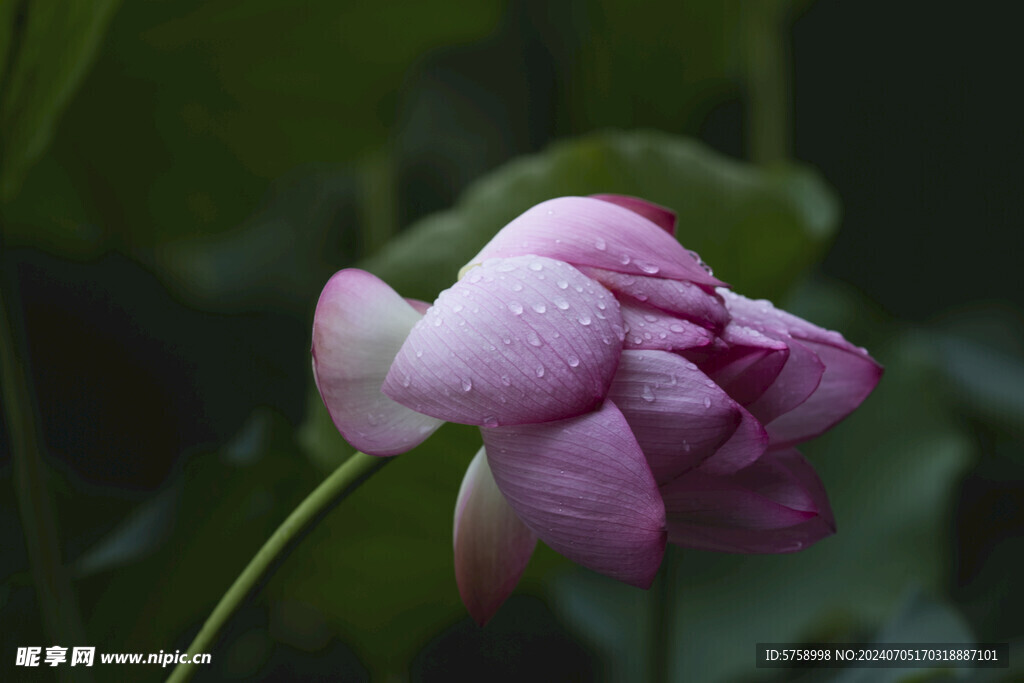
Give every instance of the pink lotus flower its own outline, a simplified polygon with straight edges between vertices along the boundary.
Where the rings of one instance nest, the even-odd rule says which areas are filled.
[[[320,296],[313,327],[313,365],[318,388],[337,428],[354,447],[377,456],[395,455],[417,446],[445,421],[481,426],[483,446],[468,468],[456,504],[454,538],[456,578],[464,604],[479,624],[487,621],[516,586],[538,539],[577,563],[635,586],[650,587],[667,544],[728,552],[767,553],[797,551],[834,532],[833,516],[822,484],[810,465],[790,446],[822,433],[854,410],[876,385],[882,370],[868,354],[839,336],[762,302],[735,295],[673,237],[675,218],[670,211],[638,199],[604,195],[553,199],[532,208],[503,228],[433,305],[405,300],[372,274],[350,268],[334,275]]]

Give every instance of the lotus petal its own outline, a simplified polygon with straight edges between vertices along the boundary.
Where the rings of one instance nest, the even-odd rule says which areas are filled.
[[[537,536],[521,522],[498,488],[488,466],[485,449],[481,448],[468,467],[458,495],[454,523],[454,558],[456,579],[462,601],[475,621],[482,626],[489,620],[514,589],[527,565],[535,547]]]
[[[553,549],[581,565],[643,589],[650,586],[660,564],[665,545],[664,508],[653,477],[641,451],[624,418],[612,401],[606,401],[600,409],[575,418],[548,423],[481,429],[488,459],[496,483],[520,519]]]
[[[623,332],[618,303],[607,290],[566,263],[542,257],[519,257],[489,261],[472,269],[450,289],[443,292],[403,345],[384,383],[383,392],[409,408],[448,421],[486,426],[533,423],[566,418],[587,412],[601,404],[616,368]]]
[[[381,386],[398,351],[421,314],[380,279],[364,271],[348,268],[337,273],[327,282],[315,310],[312,338],[313,371],[317,387],[336,427],[349,443],[361,451],[375,455],[393,455],[407,451],[422,442],[441,425],[441,421],[414,411],[390,399],[381,392]]]

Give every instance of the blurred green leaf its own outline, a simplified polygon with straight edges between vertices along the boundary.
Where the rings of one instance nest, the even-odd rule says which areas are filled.
[[[58,119],[89,67],[119,0],[99,0],[65,3],[52,0],[24,0],[7,2],[0,10],[0,199],[7,202],[14,196],[28,167],[41,156],[50,140]]]
[[[888,369],[875,393],[847,421],[819,439],[801,446],[825,482],[835,513],[839,533],[804,551],[790,555],[734,556],[682,550],[670,576],[678,594],[671,651],[677,654],[672,679],[716,682],[771,673],[752,670],[752,660],[736,654],[751,651],[755,642],[794,642],[839,639],[855,640],[862,625],[882,623],[911,584],[938,591],[945,583],[949,541],[947,521],[954,487],[973,451],[957,425],[939,390],[940,372],[928,340],[914,334],[888,328],[889,344],[871,350]],[[642,676],[646,646],[643,630],[627,629],[623,634],[600,624],[645,624],[652,596],[582,571],[557,587],[553,597],[576,627],[599,648],[626,653],[626,658],[609,662],[619,676]],[[822,285],[815,292],[826,303],[832,294]],[[598,620],[595,607],[580,608],[593,600],[606,617]]]
[[[913,592],[890,620],[871,642],[881,645],[897,643],[954,643],[968,646],[975,641],[970,629],[960,614],[948,605],[930,598],[919,592]],[[834,683],[908,683],[912,681],[931,680],[937,677],[966,679],[973,673],[968,669],[952,669],[940,666],[916,668],[847,668],[834,677]]]
[[[838,208],[836,196],[812,169],[795,165],[764,170],[732,160],[692,140],[655,132],[606,132],[556,144],[544,153],[517,159],[471,186],[453,209],[422,220],[363,265],[386,280],[404,295],[432,301],[439,291],[451,285],[459,269],[506,223],[536,203],[558,196],[616,193],[640,196],[675,210],[679,216],[677,235],[686,247],[698,251],[719,277],[733,284],[737,290],[757,297],[778,295],[820,255],[837,228]]]
[[[119,528],[80,560],[79,569],[93,571],[79,581],[84,610],[89,616],[88,633],[111,650],[151,650],[159,644],[165,649],[184,646],[201,622],[270,534],[317,483],[318,475],[293,449],[290,423],[273,412],[257,412],[235,440],[220,452],[194,453],[163,495],[172,499],[171,510],[151,510],[152,504],[142,506],[125,528]],[[162,539],[155,552],[146,539],[149,534]],[[108,597],[111,584],[116,583],[117,600]],[[135,527],[148,523],[148,534]],[[164,529],[170,516],[171,529]]]
[[[498,1],[446,0],[441,4],[402,0],[386,3],[336,2],[325,0],[296,4],[285,0],[184,0],[180,2],[127,2],[112,22],[107,41],[89,78],[69,109],[50,154],[55,164],[37,179],[29,176],[8,221],[20,242],[33,244],[33,227],[47,223],[50,234],[85,222],[101,227],[90,242],[71,230],[69,245],[51,237],[50,245],[79,257],[112,247],[130,252],[234,229],[248,217],[269,183],[304,164],[347,163],[356,166],[386,146],[394,125],[397,97],[409,68],[432,49],[482,38],[495,28],[505,3]],[[70,181],[62,188],[81,197],[59,201],[60,214],[47,205],[53,192],[49,179],[66,174]]]

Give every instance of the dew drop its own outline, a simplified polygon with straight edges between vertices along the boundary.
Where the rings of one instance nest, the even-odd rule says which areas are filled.
[[[534,330],[530,330],[527,335],[527,341],[531,346],[538,347],[542,345],[542,341],[538,335]]]
[[[705,409],[709,409],[711,406],[711,401],[710,397],[706,396],[705,396],[703,400],[703,404],[705,408]]]
[[[596,249],[600,251],[604,251],[607,246],[605,240],[599,237],[595,241],[594,245]]]
[[[579,323],[584,326],[587,326],[591,324],[591,319],[588,315],[584,314],[579,317],[578,320]]]
[[[620,256],[619,261],[622,265],[627,265],[631,262],[631,258],[627,253],[626,255],[625,253]]]
[[[680,333],[684,332],[683,326],[677,323],[674,323],[669,326],[670,331],[676,333]]]
[[[493,416],[486,416],[483,421],[483,427],[497,427],[499,423],[497,419]]]
[[[518,291],[522,291],[523,287],[523,285],[519,282],[514,282],[511,286],[511,290],[518,292]]]
[[[567,289],[568,285],[567,281],[563,279],[560,279],[556,281],[556,285],[557,285],[559,289],[563,289],[563,290]]]
[[[508,375],[501,375],[500,380],[503,386],[510,386],[511,382],[511,381]]]
[[[433,320],[433,324],[436,328],[437,327],[441,326],[442,322],[442,317],[441,319],[440,315],[436,315]]]
[[[538,302],[532,305],[533,310],[538,313],[542,314],[546,312],[546,304]]]
[[[409,374],[405,373],[402,378],[401,383],[402,386],[407,388],[410,386],[411,382],[411,378],[410,378]]]
[[[517,302],[510,302],[508,305],[509,310],[515,315],[521,315],[523,311],[522,305]]]
[[[573,288],[576,292],[581,293],[583,292],[583,288],[582,286],[577,284],[573,286]]]
[[[463,305],[461,304],[455,304],[452,309],[455,313],[461,312],[463,309]]]
[[[654,402],[656,398],[652,388],[648,385],[644,385],[642,392],[642,396],[643,400],[649,403]]]
[[[653,275],[658,273],[661,269],[657,266],[643,261],[637,261],[636,264],[639,269],[645,273]]]
[[[561,310],[567,310],[569,307],[569,303],[563,298],[559,297],[554,300],[554,303],[557,308]]]
[[[423,351],[421,350],[416,350],[415,353],[415,357],[418,358],[422,358],[423,355]]]
[[[471,391],[473,385],[471,379],[467,378],[461,380],[461,384],[463,391],[467,392]]]
[[[542,270],[543,266],[541,262],[537,261],[533,261],[527,266],[531,271],[538,272]]]
[[[499,272],[511,272],[516,269],[516,265],[507,261],[503,259],[501,264],[496,267]]]
[[[603,310],[607,309],[606,308],[606,304],[602,301],[598,301],[596,305],[598,309]]]
[[[541,365],[536,368],[535,373],[538,378],[539,378],[543,377],[545,373],[545,369],[543,365]]]
[[[512,341],[510,337],[504,337],[502,340],[505,345],[510,345]]]
[[[658,318],[655,316],[651,314],[645,314],[644,317],[645,320],[652,323],[657,322]]]
[[[691,446],[688,442],[684,440],[682,443],[683,449],[685,453],[689,453],[691,450]]]
[[[580,359],[574,355],[568,355],[567,362],[570,367],[575,368],[579,367],[580,363]]]

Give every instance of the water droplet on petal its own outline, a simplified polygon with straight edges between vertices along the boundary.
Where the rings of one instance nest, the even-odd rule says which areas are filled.
[[[711,401],[710,397],[706,396],[705,396],[703,400],[703,404],[705,408],[705,409],[709,409],[711,406]]]
[[[433,320],[433,325],[436,327],[442,326],[441,325],[443,321],[440,315],[436,315]]]
[[[538,313],[542,314],[546,312],[546,304],[538,302],[532,305],[533,310]]]
[[[517,302],[510,302],[508,305],[509,310],[515,315],[520,315],[523,311],[522,305]]]
[[[538,272],[542,270],[543,266],[541,262],[537,261],[533,261],[527,266],[531,271]]]
[[[606,308],[606,304],[602,301],[598,301],[596,305],[598,309],[603,310],[607,309]]]
[[[466,379],[462,379],[461,384],[463,391],[467,392],[471,391],[472,387],[472,380],[468,378],[464,378]]]
[[[569,307],[569,303],[563,298],[558,298],[554,299],[554,303],[557,308],[561,310],[567,310]]]
[[[514,282],[511,287],[512,290],[518,292],[518,291],[522,291],[523,287],[523,285],[519,282]]]
[[[564,290],[568,287],[568,283],[566,280],[560,279],[556,281],[556,284],[559,288]]]
[[[545,373],[545,369],[543,365],[541,365],[536,368],[535,373],[538,378],[539,378],[543,377]]]
[[[587,326],[591,324],[591,319],[588,315],[584,314],[578,317],[578,321],[582,326]]]
[[[510,386],[511,382],[510,378],[506,375],[501,375],[500,379],[501,383],[505,386]]]
[[[573,355],[569,355],[567,359],[568,365],[573,368],[577,368],[580,364],[580,360],[577,356]]]
[[[538,335],[534,330],[530,330],[527,335],[527,341],[531,346],[538,347],[542,345],[542,342]]]
[[[674,323],[669,326],[670,331],[676,333],[680,333],[684,332],[684,327],[678,323]]]
[[[654,402],[656,398],[652,388],[648,385],[644,385],[642,392],[642,396],[643,400],[649,403]]]
[[[658,273],[661,269],[657,266],[643,261],[636,261],[636,264],[639,269],[645,273],[653,275]]]
[[[497,427],[499,423],[497,419],[493,416],[486,416],[483,421],[483,427]]]
[[[506,337],[502,339],[503,343],[507,345],[510,345],[512,341],[511,338],[507,337]]]
[[[619,261],[622,265],[627,265],[631,262],[631,258],[627,253],[626,255],[625,253],[620,256]]]
[[[405,373],[401,381],[402,386],[407,388],[409,387],[411,383],[411,379],[409,375],[410,374]]]
[[[421,350],[416,350],[415,353],[415,357],[418,358],[422,358],[423,355],[423,351]]]
[[[455,313],[461,312],[463,309],[463,305],[461,304],[455,304],[452,309]]]
[[[605,240],[599,237],[595,241],[594,245],[596,249],[600,251],[604,251],[607,246]]]

